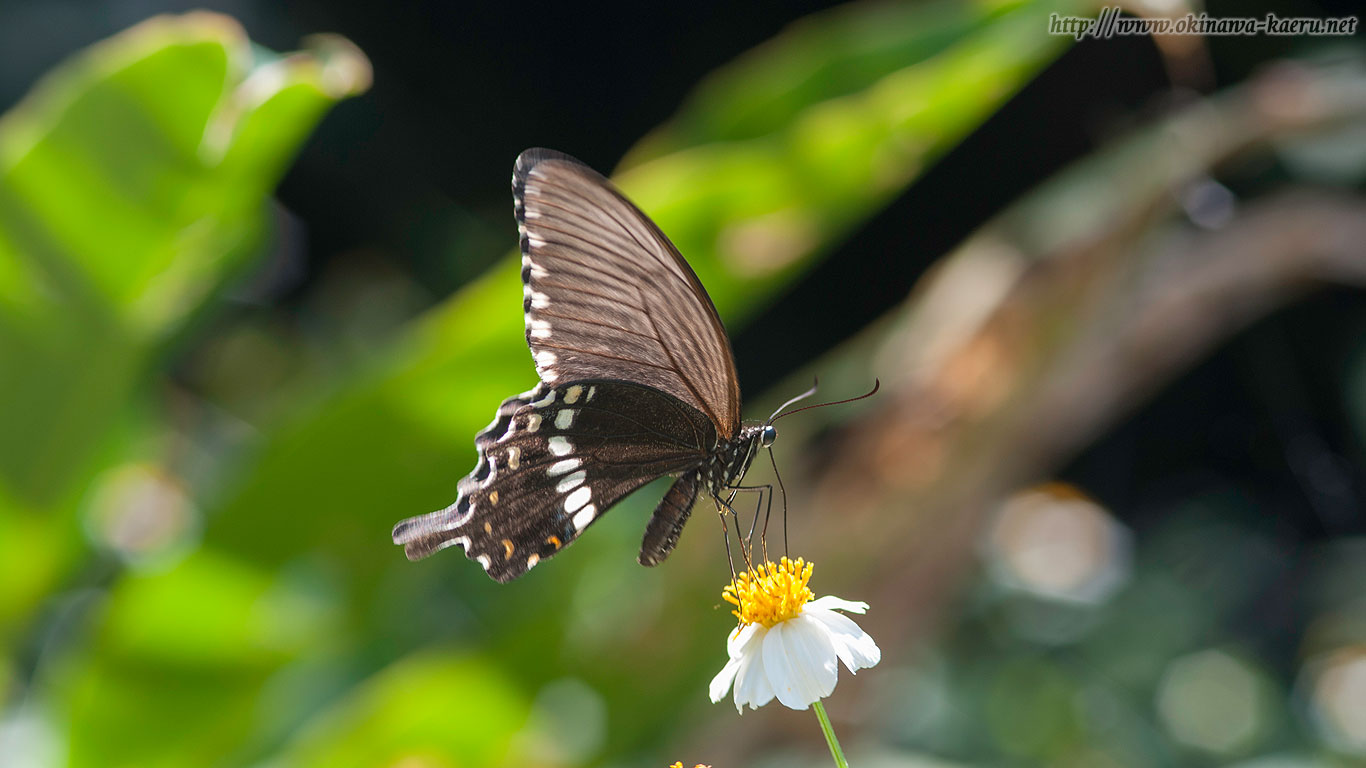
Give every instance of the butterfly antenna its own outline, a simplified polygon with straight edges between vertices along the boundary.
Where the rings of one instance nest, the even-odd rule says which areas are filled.
[[[770,425],[778,419],[791,414],[811,409],[853,402],[871,397],[880,390],[880,379],[876,379],[873,388],[865,394],[857,397],[836,401],[807,406],[787,413],[782,413],[788,407],[815,394],[818,388],[818,380],[813,377],[813,386],[808,390],[790,399],[781,405],[764,424]],[[788,506],[786,490],[770,445],[767,449],[782,499],[782,524],[784,537],[784,555],[790,557],[789,537],[787,519]],[[761,534],[761,540],[764,546],[766,559],[767,530],[772,505],[765,515],[765,522]]]
[[[813,386],[806,391],[788,400],[779,407],[764,424],[771,424],[779,415],[783,410],[792,405],[815,394],[818,388],[818,378],[813,376]]]
[[[880,387],[880,379],[875,379],[874,387],[868,392],[862,395],[856,397],[835,401],[806,406],[780,415],[776,414],[770,418],[769,424],[781,418],[797,413],[808,410],[830,406],[844,404],[854,402],[871,397],[879,391]],[[813,389],[789,402],[790,403],[814,393],[814,386]]]

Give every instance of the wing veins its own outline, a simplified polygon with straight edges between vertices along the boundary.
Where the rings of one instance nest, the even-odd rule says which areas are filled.
[[[721,424],[707,399],[702,396],[691,380],[682,370],[659,334],[658,328],[650,314],[647,304],[637,288],[636,288],[638,297],[643,305],[637,309],[644,314],[649,320],[654,333],[654,337],[644,334],[634,333],[642,338],[653,338],[665,352],[670,359],[673,368],[655,365],[653,367],[674,371],[684,383],[703,408],[706,414],[718,428],[719,433]],[[635,267],[632,272],[648,279],[652,275],[647,271],[641,269],[623,255],[612,248],[603,246],[603,250],[614,255],[619,259],[628,263]],[[590,265],[565,255],[553,254],[545,254],[549,258],[558,258],[592,271],[601,271]],[[591,255],[592,251],[564,242],[556,240],[547,240],[546,243],[553,243],[563,248]],[[545,228],[590,245],[595,245],[592,242],[571,233],[551,227]],[[636,287],[632,284],[610,275],[605,275],[628,287]],[[557,283],[555,287],[567,290],[583,290]],[[716,331],[714,317],[708,317],[714,334]],[[629,361],[625,358],[613,358],[607,355],[598,355],[605,358]],[[608,297],[597,294],[592,294],[612,301],[614,297]],[[675,270],[670,271],[681,278],[687,279]],[[632,238],[639,246],[639,242],[632,234]],[[652,365],[640,360],[641,364]],[[568,320],[577,318],[564,318]],[[587,294],[592,292],[583,291]],[[656,253],[655,258],[659,260]],[[703,312],[704,315],[711,314]]]
[[[678,264],[665,259],[657,250],[649,248],[643,244],[631,229],[626,225],[606,207],[593,203],[593,207],[602,212],[643,251],[650,255],[653,259],[668,271],[680,277],[687,278],[681,271]],[[582,220],[592,222],[592,220],[570,207],[547,201],[543,199],[537,203],[550,207],[556,208]],[[627,201],[607,190],[608,194],[612,194],[615,199],[629,206],[629,210],[643,218],[644,214],[639,212]],[[660,245],[657,239],[652,236],[656,246]]]
[[[633,274],[643,277],[653,277],[652,272],[642,268],[626,254],[612,247],[566,231],[539,224],[538,229],[542,228],[583,243],[595,249],[609,254],[629,268]],[[592,265],[558,254],[545,253],[536,255],[550,258],[561,259],[612,278],[625,285],[626,281],[604,272]],[[592,255],[594,251],[562,240],[541,238],[546,245],[553,244],[564,249]],[[540,249],[545,246],[535,246]]]
[[[539,287],[543,287],[560,289],[565,291],[581,293],[610,301],[617,302],[638,312],[644,313],[645,309],[626,302],[621,302],[618,297],[610,296],[592,291],[576,286],[571,286],[556,282],[550,282],[547,277],[546,282],[541,283]],[[534,310],[540,312],[544,310]]]
[[[632,242],[668,273],[683,281],[684,285],[698,302],[697,307],[711,331],[711,345],[702,344],[701,349],[724,353],[729,351],[725,330],[698,279],[666,237],[648,217],[607,182],[580,163],[571,169],[569,178],[577,182],[588,182],[594,193],[575,195],[575,185],[556,180],[547,173],[543,177],[545,183],[538,186],[531,202],[559,212],[565,222],[610,233],[609,221]],[[702,396],[695,382],[684,372],[663,338],[638,287],[637,296],[659,342],[672,366],[651,365],[662,370],[673,370],[720,433],[726,431],[708,399]],[[728,354],[722,354],[721,365],[729,364],[730,377],[723,384],[725,398],[737,393],[733,373],[733,362]],[[738,427],[738,403],[732,401],[727,417],[737,422],[730,427]],[[615,248],[604,246],[604,250],[629,263]],[[583,239],[552,226],[545,227],[575,239]],[[561,241],[555,241],[562,249],[581,250]],[[607,195],[610,202],[603,202],[598,193]],[[590,209],[603,218],[587,215]],[[607,355],[597,355],[606,359],[614,359]],[[649,365],[641,361],[623,361]],[[647,236],[649,245],[640,239]],[[704,352],[704,359],[711,357]]]
[[[699,451],[705,451],[706,447],[697,439],[692,445],[676,440],[667,434],[654,430],[642,422],[622,412],[610,410],[597,406],[581,406],[579,410],[589,410],[609,413],[619,418],[634,424],[646,432],[660,437],[667,442],[687,448],[695,449]],[[684,422],[689,424],[694,434],[694,438],[697,438],[696,429],[691,420],[687,418],[686,413],[680,411],[679,414]],[[679,404],[668,399],[669,405],[677,410]],[[628,436],[624,434],[612,436],[615,437]],[[572,434],[566,431],[561,434]]]
[[[658,338],[654,336],[634,331],[621,326],[606,322],[600,321],[585,317],[577,317],[550,312],[546,310],[538,310],[540,317],[551,317],[583,323],[611,329],[658,342]]]
[[[556,349],[609,359],[617,360],[673,372],[686,380],[678,369],[641,360],[602,353],[571,346],[554,344],[538,341],[538,346],[552,349]]]
[[[722,433],[721,423],[716,417],[712,410],[710,403],[701,395],[689,377],[680,370],[672,352],[666,344],[660,344],[670,362],[673,369],[702,407],[705,413],[716,428],[718,433]],[[645,311],[645,315],[656,335],[659,336],[659,331],[648,308]],[[643,299],[637,287],[638,298]]]

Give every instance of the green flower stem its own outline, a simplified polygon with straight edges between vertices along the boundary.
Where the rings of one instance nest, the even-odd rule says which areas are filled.
[[[848,764],[843,754],[839,743],[826,713],[820,700],[816,700],[812,705],[820,723],[822,731],[826,739],[837,768],[848,768]]]

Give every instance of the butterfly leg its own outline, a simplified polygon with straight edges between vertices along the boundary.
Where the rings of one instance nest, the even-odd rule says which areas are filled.
[[[739,492],[758,494],[755,511],[746,540],[750,553],[754,551],[754,536],[761,510],[763,512],[764,526],[760,536],[761,551],[764,563],[769,560],[766,543],[766,533],[772,505],[773,491],[772,485],[767,484],[752,486],[730,486],[730,500],[733,502]],[[765,511],[765,501],[767,501],[767,508]]]
[[[733,557],[731,550],[729,536],[729,531],[725,517],[725,512],[722,507],[719,497],[712,495],[717,507],[718,518],[722,526],[723,540],[727,556],[727,560],[731,575],[731,583],[734,584],[737,576],[735,569]]]
[[[727,515],[733,520],[736,532],[736,536],[742,561],[746,569],[753,570],[753,559],[742,534],[743,530],[741,521],[732,503],[735,495],[733,491],[728,498],[723,499],[719,494],[713,494],[713,499],[717,506],[718,512],[722,519],[723,529],[726,525],[725,519]]]

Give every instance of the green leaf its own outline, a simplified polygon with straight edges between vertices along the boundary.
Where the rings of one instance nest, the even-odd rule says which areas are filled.
[[[268,196],[295,150],[330,105],[368,84],[368,63],[354,48],[336,38],[321,38],[309,52],[279,58],[253,47],[235,21],[212,13],[155,18],[91,48],[59,67],[0,121],[0,419],[7,427],[0,439],[0,478],[22,501],[37,505],[54,503],[83,471],[144,373],[149,357],[259,249],[266,228]]]
[[[126,575],[111,592],[105,606],[86,606],[99,618],[94,636],[47,668],[47,689],[59,711],[68,740],[71,766],[210,764],[250,741],[259,725],[254,714],[264,703],[263,689],[290,661],[326,655],[339,635],[340,621],[333,590],[306,571],[289,578],[201,551],[167,572]],[[151,723],[177,724],[173,727],[148,727]]]
[[[528,702],[488,659],[464,654],[427,652],[407,657],[356,688],[348,697],[309,723],[271,766],[369,767],[382,765],[469,766],[520,765],[508,755],[531,710]]]

